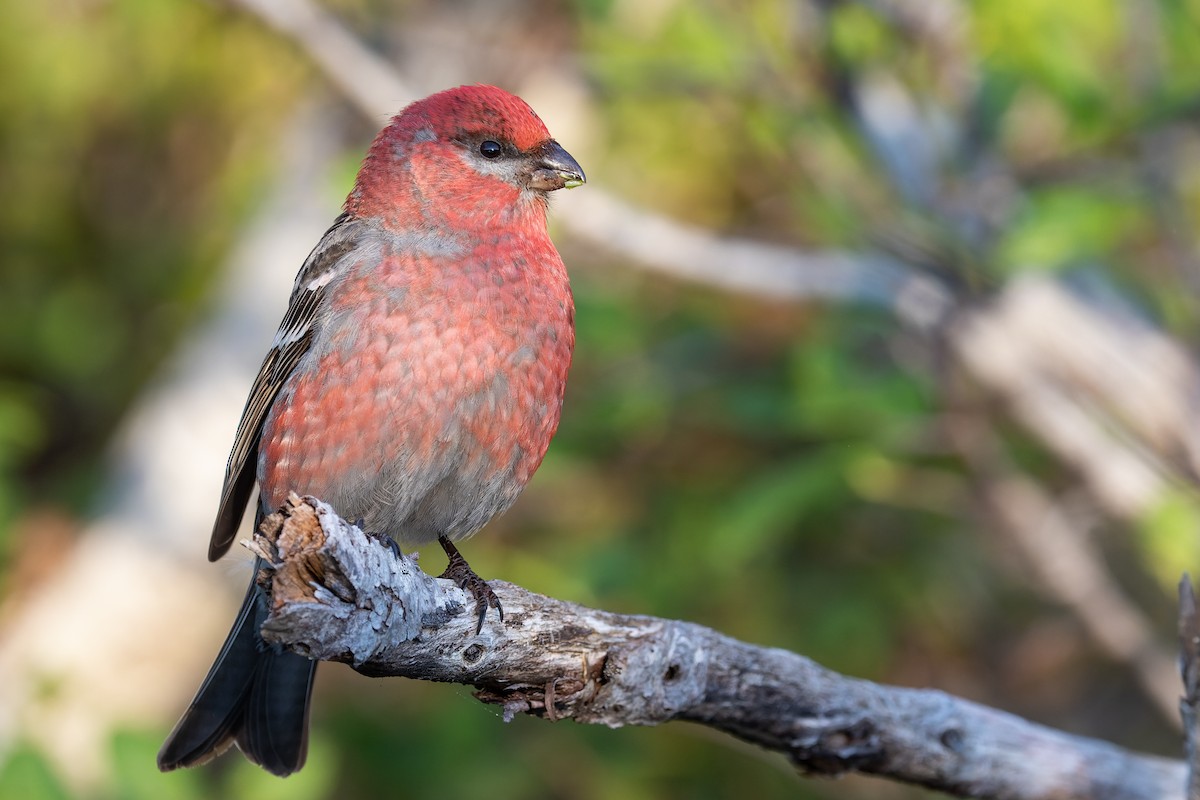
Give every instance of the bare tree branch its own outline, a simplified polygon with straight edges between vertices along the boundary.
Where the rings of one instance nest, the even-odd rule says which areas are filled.
[[[1030,277],[1015,281],[992,305],[962,317],[950,339],[962,362],[976,379],[1009,402],[1016,416],[1057,453],[1079,469],[1098,501],[1114,516],[1129,519],[1148,512],[1164,496],[1171,478],[1178,480],[1200,472],[1200,432],[1193,423],[1200,380],[1195,363],[1181,347],[1162,332],[1118,310],[1089,305],[1052,281]]]
[[[402,107],[417,99],[417,95],[386,60],[366,46],[349,30],[319,5],[308,0],[228,0],[232,5],[240,8],[269,26],[283,37],[294,42],[337,90],[371,120],[377,122],[388,119]]]
[[[583,239],[601,244],[610,252],[672,277],[777,301],[820,299],[877,306],[892,310],[902,321],[919,330],[928,331],[945,320],[955,303],[949,290],[937,279],[923,274],[884,254],[837,250],[804,251],[735,237],[716,237],[710,232],[628,204],[590,186],[558,220],[567,230]]]
[[[1179,726],[1176,669],[1170,653],[1157,642],[1150,622],[1113,579],[1094,540],[1066,509],[1033,481],[1028,479],[1009,464],[993,433],[982,419],[954,418],[946,427],[956,446],[971,466],[990,518],[995,519],[1023,557],[1030,578],[1046,596],[1068,608],[1094,643],[1114,660],[1128,665],[1142,690],[1169,724]]]
[[[1114,660],[1128,664],[1146,696],[1152,701],[1169,723],[1177,724],[1178,691],[1172,661],[1154,636],[1152,624],[1113,582],[1093,539],[1035,483],[1014,473],[990,484],[987,490],[989,504],[1020,549],[1043,591],[1072,611],[1093,641]]]
[[[260,578],[270,593],[272,610],[263,636],[314,658],[345,662],[369,676],[398,676],[473,685],[479,700],[504,706],[506,719],[519,713],[616,727],[682,720],[700,723],[787,756],[801,771],[831,776],[856,771],[932,788],[960,796],[1014,800],[1164,800],[1181,797],[1186,773],[1181,762],[1126,751],[1110,744],[1062,733],[937,691],[884,686],[842,676],[791,652],[743,643],[693,623],[610,613],[538,595],[506,582],[491,582],[506,611],[503,624],[492,616],[479,634],[465,594],[451,582],[432,578],[343,520],[318,499],[292,497],[282,510],[267,519],[250,546],[272,566]]]
[[[1197,612],[1196,599],[1189,576],[1185,574],[1179,585],[1179,625],[1180,667],[1185,693],[1178,703],[1185,731],[1185,748],[1188,769],[1187,800],[1200,800],[1200,616]]]

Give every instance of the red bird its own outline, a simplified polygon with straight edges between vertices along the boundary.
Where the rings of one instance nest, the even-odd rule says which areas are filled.
[[[565,268],[546,230],[548,192],[583,184],[585,174],[524,101],[493,86],[468,86],[437,93],[406,108],[375,138],[341,214],[300,268],[281,326],[252,387],[232,448],[208,555],[214,561],[229,549],[257,480],[260,491],[257,519],[279,508],[291,491],[324,499],[344,518],[361,521],[363,528],[406,544],[438,539],[452,559],[447,572],[476,593],[481,616],[496,599],[459,556],[450,541],[470,536],[511,505],[540,463],[558,424],[574,341],[572,297]],[[237,620],[200,690],[160,751],[157,764],[162,771],[205,763],[235,743],[250,760],[283,777],[305,763],[310,695],[316,662],[263,642],[259,632],[267,614],[264,594],[252,580]]]

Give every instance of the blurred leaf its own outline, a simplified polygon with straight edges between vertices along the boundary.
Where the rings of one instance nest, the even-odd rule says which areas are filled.
[[[195,770],[181,770],[164,775],[154,768],[157,752],[162,743],[160,732],[132,731],[120,731],[113,735],[111,743],[111,768],[113,772],[114,790],[113,795],[121,800],[201,800],[207,796],[202,773]]]
[[[845,491],[844,466],[855,457],[853,448],[827,448],[811,455],[772,465],[757,474],[745,476],[742,490],[731,493],[723,502],[721,512],[713,521],[713,538],[718,543],[712,554],[734,571],[771,549],[772,543],[782,536],[795,534],[803,519],[815,519]]]
[[[260,800],[318,800],[340,796],[335,790],[336,778],[339,766],[338,747],[318,730],[310,733],[308,760],[302,770],[282,780],[243,758],[238,758],[225,782],[227,796]]]
[[[830,36],[831,44],[840,55],[850,61],[859,64],[870,61],[879,57],[892,46],[893,38],[875,14],[866,6],[853,3],[842,3],[834,6],[830,17]]]
[[[1117,248],[1139,220],[1135,205],[1111,194],[1068,189],[1046,191],[1033,196],[1028,206],[1016,221],[1001,247],[999,259],[1010,270],[1033,268],[1047,270],[1062,268],[1077,262],[1101,257]]]
[[[992,69],[1005,71],[1048,88],[1069,105],[1076,120],[1087,127],[1102,120],[1105,106],[1116,99],[1122,78],[1105,66],[1118,61],[1119,25],[1117,13],[1118,4],[1103,0],[1079,0],[1069,3],[1050,3],[1039,0],[981,0],[972,6],[974,31],[984,62]]]
[[[796,344],[791,353],[792,421],[801,430],[824,439],[836,440],[846,437],[869,439],[882,446],[909,434],[912,421],[921,421],[930,408],[930,399],[918,376],[901,374],[890,362],[879,363],[883,354],[870,352],[880,344],[872,335],[873,323],[854,326],[835,325]],[[837,343],[842,335],[851,340]],[[862,316],[856,321],[867,322]]]
[[[1177,490],[1172,492],[1140,523],[1138,541],[1142,548],[1149,568],[1165,592],[1173,592],[1177,586],[1181,575],[1185,572],[1195,573],[1200,562],[1200,509],[1194,491]]]
[[[0,768],[0,797],[28,800],[68,800],[70,795],[58,779],[53,768],[38,751],[27,745],[18,745],[10,750],[7,759]]]

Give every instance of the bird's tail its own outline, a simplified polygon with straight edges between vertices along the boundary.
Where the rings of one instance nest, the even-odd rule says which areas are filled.
[[[311,690],[317,662],[263,642],[259,632],[267,615],[265,594],[253,578],[236,621],[198,693],[161,748],[157,761],[160,771],[203,764],[225,751],[234,742],[247,758],[274,774],[283,777],[302,768],[307,754],[307,733]]]

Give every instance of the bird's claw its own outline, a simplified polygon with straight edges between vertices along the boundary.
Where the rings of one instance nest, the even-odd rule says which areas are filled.
[[[367,536],[379,542],[390,550],[396,558],[402,558],[402,552],[398,544],[389,534],[382,532],[377,532],[363,531]],[[361,530],[362,524],[361,519],[357,525]]]
[[[503,623],[503,608],[497,596],[487,582],[476,574],[456,548],[446,537],[442,536],[438,540],[450,560],[447,566],[439,578],[450,579],[474,598],[478,618],[476,634],[481,633],[488,608],[495,608],[501,623]]]

